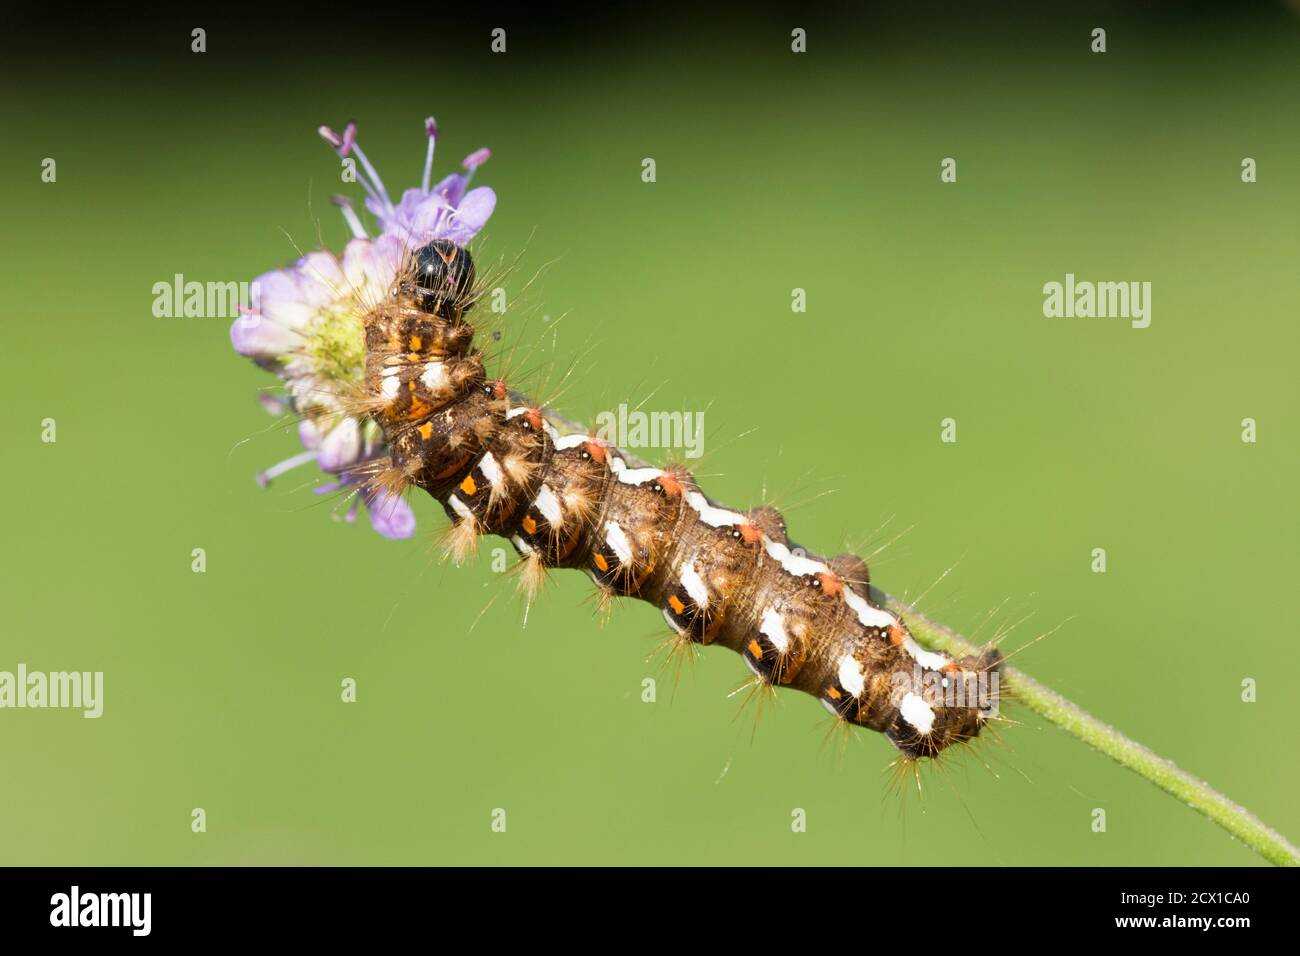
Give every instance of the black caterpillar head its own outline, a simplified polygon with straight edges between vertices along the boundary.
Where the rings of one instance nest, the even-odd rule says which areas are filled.
[[[447,239],[437,239],[417,250],[414,255],[413,278],[414,285],[421,293],[420,304],[425,311],[436,313],[451,311],[457,315],[468,306],[474,277],[474,266],[470,252]]]

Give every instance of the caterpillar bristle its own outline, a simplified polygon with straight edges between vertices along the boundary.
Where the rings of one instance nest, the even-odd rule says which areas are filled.
[[[515,488],[526,488],[531,486],[533,478],[538,473],[539,464],[521,455],[509,455],[501,460],[501,468],[509,481]]]
[[[651,654],[651,660],[657,659],[659,668],[663,671],[671,673],[674,691],[680,685],[683,669],[693,668],[700,647],[684,635],[673,631],[662,639]]]
[[[919,800],[924,796],[920,770],[920,761],[915,757],[904,754],[900,754],[886,766],[885,771],[887,778],[885,793],[902,803],[913,784]]]
[[[573,520],[582,525],[586,526],[595,515],[597,506],[597,501],[595,497],[584,489],[575,489],[566,493],[562,500],[565,511],[572,516]]]
[[[409,468],[403,468],[392,465],[391,460],[383,460],[381,466],[371,474],[368,480],[369,486],[373,490],[392,495],[404,494],[412,485],[412,475]]]
[[[452,522],[442,533],[441,549],[444,560],[450,559],[454,565],[460,566],[477,553],[479,531],[473,518],[467,518]]]
[[[595,590],[590,597],[595,606],[595,613],[602,628],[607,625],[612,614],[615,600],[617,596],[613,589],[597,580]]]
[[[548,571],[539,554],[534,552],[523,556],[518,565],[518,577],[517,588],[518,592],[524,600],[526,607],[531,607],[535,597],[548,578]]]
[[[737,719],[744,714],[752,710],[751,741],[756,737],[765,709],[777,704],[776,685],[757,676],[752,676],[740,684],[729,696],[733,697],[742,695],[736,715]]]

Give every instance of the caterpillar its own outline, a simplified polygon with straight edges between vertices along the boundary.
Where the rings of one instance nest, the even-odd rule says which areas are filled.
[[[401,269],[391,295],[365,315],[365,409],[382,428],[391,456],[376,477],[388,489],[421,488],[441,504],[452,524],[448,543],[455,558],[463,557],[481,534],[509,539],[524,563],[521,579],[530,596],[547,568],[583,569],[606,597],[638,598],[657,605],[677,641],[738,651],[757,682],[814,694],[836,718],[883,733],[906,758],[934,757],[947,747],[977,737],[991,712],[984,676],[999,666],[996,648],[959,660],[920,647],[897,616],[871,603],[866,562],[851,553],[824,560],[792,545],[781,513],[769,506],[738,512],[712,502],[684,469],[633,466],[625,453],[589,434],[561,434],[539,407],[515,402],[504,380],[489,378],[468,317],[477,299],[471,252],[443,238],[415,250]]]
[[[1000,652],[992,646],[961,659],[920,647],[901,618],[871,600],[867,564],[854,553],[821,558],[793,544],[780,511],[768,505],[737,511],[710,500],[686,468],[648,466],[596,435],[557,426],[558,418],[489,375],[471,318],[488,285],[478,281],[468,245],[495,205],[495,194],[483,187],[467,192],[468,179],[490,153],[479,149],[464,161],[466,171],[429,186],[437,126],[430,117],[424,182],[394,205],[358,144],[353,123],[341,135],[323,126],[320,133],[342,157],[354,152],[366,171],[367,204],[386,231],[371,242],[347,200],[336,199],[356,236],[339,262],[321,252],[302,258],[296,270],[270,274],[271,301],[237,321],[231,335],[238,350],[284,375],[303,424],[310,456],[366,502],[377,530],[395,537],[413,533],[413,519],[384,517],[404,506],[404,494],[419,488],[440,503],[448,518],[447,551],[459,564],[485,534],[507,538],[521,558],[520,584],[529,602],[550,569],[585,570],[606,603],[620,597],[644,600],[660,609],[675,647],[722,646],[739,653],[759,688],[796,690],[815,696],[837,721],[883,733],[906,762],[935,757],[950,747],[973,740],[997,715]],[[276,316],[277,303],[290,322],[263,321]]]

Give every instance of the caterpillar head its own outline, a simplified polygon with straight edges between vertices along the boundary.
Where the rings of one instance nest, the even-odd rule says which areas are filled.
[[[420,293],[420,305],[425,311],[456,318],[469,306],[474,277],[474,266],[472,257],[468,250],[457,245],[449,239],[437,239],[415,251],[410,281],[413,286],[410,291]]]

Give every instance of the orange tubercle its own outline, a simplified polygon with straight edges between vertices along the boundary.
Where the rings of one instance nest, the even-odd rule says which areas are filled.
[[[682,493],[682,485],[678,478],[668,472],[664,472],[659,478],[658,483],[668,497],[679,497]]]

